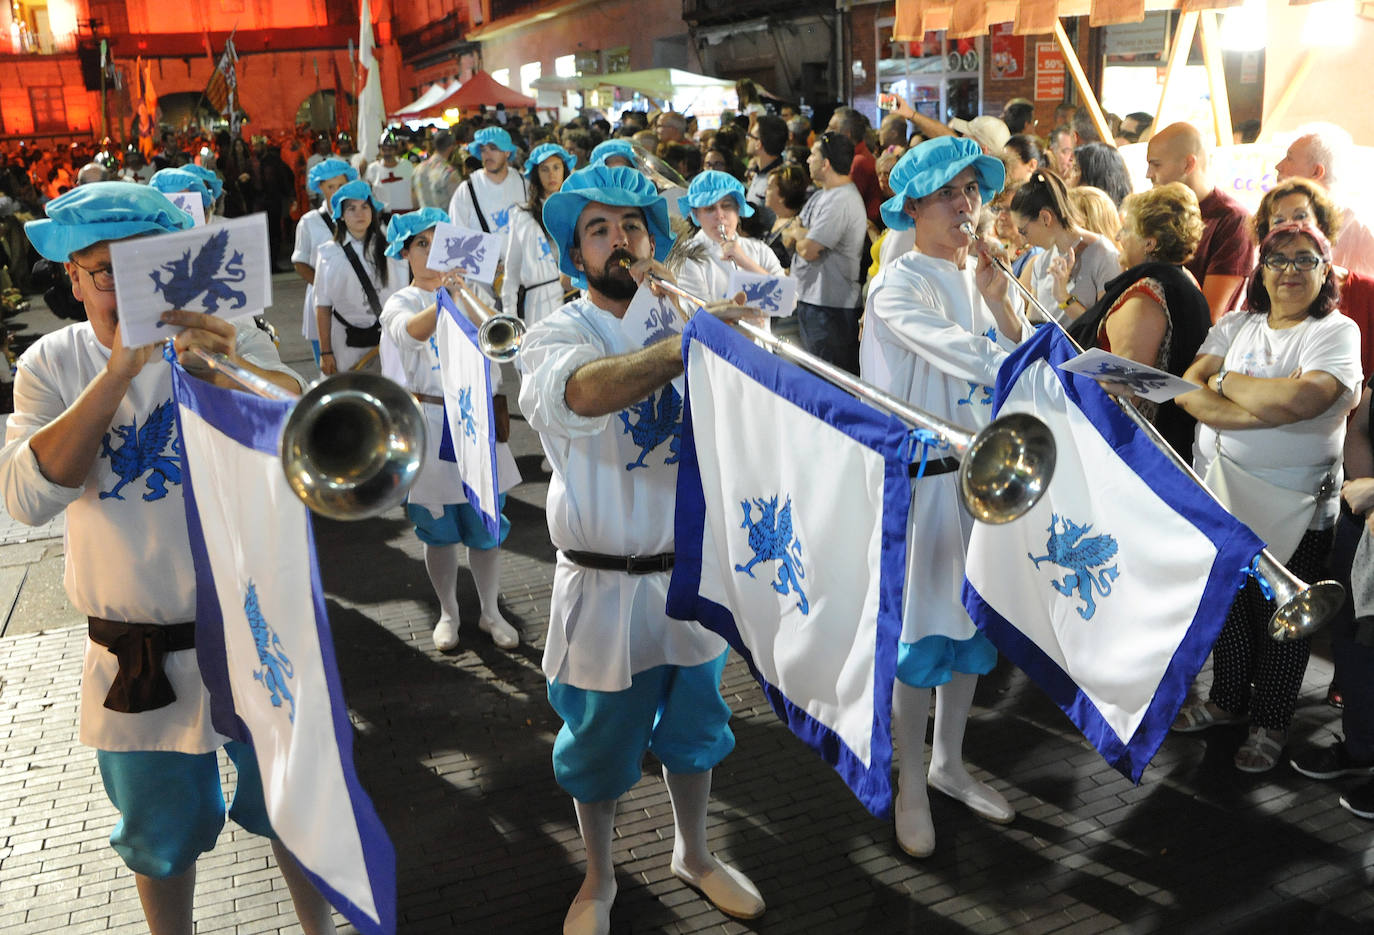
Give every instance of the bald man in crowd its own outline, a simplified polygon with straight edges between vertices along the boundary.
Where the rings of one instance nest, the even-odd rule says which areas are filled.
[[[1340,197],[1340,179],[1337,172],[1347,160],[1352,141],[1349,133],[1332,124],[1316,124],[1303,128],[1304,132],[1289,145],[1285,157],[1275,165],[1278,181],[1296,177],[1306,178],[1326,189],[1342,210],[1342,220],[1338,235],[1332,245],[1332,259],[1335,264],[1365,275],[1374,276],[1374,233],[1356,214],[1353,208]]]
[[[1147,148],[1147,177],[1155,187],[1178,181],[1191,188],[1198,200],[1205,230],[1193,258],[1184,264],[1197,280],[1208,302],[1213,322],[1238,305],[1244,281],[1254,267],[1253,248],[1249,233],[1249,215],[1242,205],[1213,184],[1208,163],[1208,155],[1199,131],[1190,124],[1179,122],[1165,127],[1152,137]]]

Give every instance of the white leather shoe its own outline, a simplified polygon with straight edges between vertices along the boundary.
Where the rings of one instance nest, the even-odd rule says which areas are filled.
[[[610,930],[610,911],[613,903],[613,899],[593,899],[574,902],[565,917],[563,928],[564,935],[607,935]]]
[[[671,872],[682,881],[705,896],[722,913],[738,919],[752,919],[761,916],[766,908],[763,898],[750,880],[742,873],[721,861],[715,860],[716,866],[702,875],[695,875],[675,860],[670,865]]]
[[[935,849],[936,838],[932,818],[927,800],[925,807],[903,808],[900,791],[894,802],[895,830],[899,847],[910,856],[920,859],[931,856]]]
[[[513,626],[503,619],[492,620],[484,617],[479,619],[479,628],[490,635],[495,645],[499,648],[506,650],[514,649],[520,645],[519,633]]]
[[[957,786],[942,775],[932,770],[928,775],[929,786],[965,805],[976,814],[985,819],[1000,824],[1009,824],[1015,819],[1016,812],[1001,794],[985,783],[974,781],[968,786]]]
[[[438,651],[445,652],[455,649],[459,642],[457,630],[452,621],[447,619],[440,619],[436,624],[432,633],[433,644]]]

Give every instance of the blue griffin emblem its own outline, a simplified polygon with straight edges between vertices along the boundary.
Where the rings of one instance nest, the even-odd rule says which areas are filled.
[[[442,258],[442,264],[449,269],[457,268],[469,273],[476,273],[480,271],[486,250],[482,234],[475,234],[469,237],[450,237],[445,242],[446,255]]]
[[[1135,395],[1141,395],[1168,385],[1170,381],[1168,376],[1130,368],[1108,361],[1101,361],[1090,375],[1095,378],[1124,385]]]
[[[552,247],[547,237],[542,237],[538,240],[542,259],[549,259],[552,255]]]
[[[475,443],[477,435],[472,397],[472,387],[464,387],[458,392],[459,414],[463,427],[463,434]]]
[[[755,577],[751,568],[760,562],[779,561],[778,578],[771,586],[778,593],[785,596],[792,590],[798,598],[797,609],[804,615],[809,614],[809,602],[801,586],[801,579],[805,577],[805,569],[801,562],[802,546],[793,531],[790,495],[779,512],[777,495],[766,499],[754,498],[753,502],[742,500],[743,520],[740,528],[748,529],[748,543],[755,556],[745,565],[735,564],[735,571]],[[753,506],[759,509],[759,519],[753,519]]]
[[[1091,524],[1079,525],[1066,518],[1062,519],[1056,514],[1052,514],[1047,543],[1047,554],[1039,557],[1026,553],[1038,569],[1041,562],[1047,560],[1070,571],[1062,580],[1051,580],[1052,587],[1061,594],[1083,600],[1083,606],[1076,609],[1084,620],[1093,618],[1096,608],[1094,592],[1103,597],[1111,595],[1111,582],[1119,576],[1118,566],[1114,564],[1095,573],[1090,569],[1105,565],[1117,555],[1119,545],[1113,536],[1105,534],[1084,538],[1092,528]]]
[[[765,312],[781,310],[779,301],[782,290],[779,281],[774,279],[760,281],[748,282],[744,284],[745,305]]]
[[[434,356],[434,362],[430,370],[440,370],[441,367],[436,335],[431,335],[429,339],[429,344]]]
[[[241,282],[246,278],[242,251],[235,251],[227,264],[223,261],[228,248],[228,230],[212,235],[202,246],[193,261],[189,249],[178,259],[162,265],[161,269],[149,273],[155,288],[172,308],[189,309],[193,300],[204,293],[203,309],[209,313],[217,313],[221,302],[232,302],[231,309],[243,308],[247,302],[246,293],[230,288],[230,284]],[[168,277],[164,283],[161,275],[164,271]]]
[[[104,433],[101,444],[101,456],[110,460],[112,470],[121,478],[111,490],[99,492],[99,499],[125,499],[119,492],[123,487],[148,473],[143,500],[148,501],[160,500],[167,495],[166,483],[181,484],[179,459],[181,452],[179,439],[174,439],[175,411],[170,399],[156,406],[149,415],[142,429],[137,428],[137,419],[127,425],[113,426],[113,432],[123,440],[117,448],[110,445],[111,432]]]
[[[255,585],[250,580],[244,602],[244,611],[252,633],[259,661],[263,668],[253,672],[254,679],[262,683],[270,693],[270,699],[274,707],[281,707],[284,701],[289,707],[288,718],[293,723],[296,710],[296,701],[288,683],[294,676],[294,666],[284,651],[278,634],[265,620],[261,612]]]
[[[967,381],[969,388],[967,396],[956,401],[956,405],[974,405],[991,406],[993,402],[993,391],[991,387],[984,386],[972,381]],[[997,339],[997,332],[995,327],[990,327],[981,335],[994,343]]]
[[[509,227],[511,208],[508,207],[492,213],[491,218],[495,228],[499,230],[504,230]]]
[[[656,397],[652,393],[644,400],[619,413],[624,426],[622,434],[629,434],[632,440],[641,450],[637,460],[626,465],[626,471],[639,467],[648,467],[644,461],[645,457],[668,440],[670,455],[662,462],[666,465],[678,463],[680,455],[681,420],[683,408],[681,396],[673,385],[669,382]],[[637,419],[632,423],[630,417],[632,411]]]
[[[659,299],[649,313],[644,326],[649,333],[644,342],[645,346],[680,333],[674,326],[676,322],[676,313],[667,299]]]

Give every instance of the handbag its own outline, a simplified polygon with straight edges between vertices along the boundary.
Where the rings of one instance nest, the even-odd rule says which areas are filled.
[[[1215,455],[1204,476],[1204,482],[1228,510],[1265,542],[1270,553],[1283,564],[1289,561],[1312,520],[1320,500],[1329,494],[1334,484],[1334,465],[1328,466],[1316,490],[1312,492],[1280,486],[1253,474],[1223,452],[1218,435]]]

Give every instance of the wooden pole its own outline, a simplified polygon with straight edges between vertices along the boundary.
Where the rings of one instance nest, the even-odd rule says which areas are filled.
[[[1089,83],[1075,50],[1070,42],[1059,18],[1055,17],[1054,36],[1080,96],[1087,106],[1093,122],[1102,140],[1110,145],[1113,138],[1096,96]]]
[[[1202,51],[1207,74],[1212,110],[1214,132],[1217,146],[1233,144],[1233,131],[1224,68],[1222,49],[1220,45],[1218,26],[1215,11],[1208,10],[1200,13],[1201,41]]]
[[[1195,11],[1181,14],[1176,30],[1167,65],[1164,85],[1161,90],[1160,101],[1153,126],[1158,130],[1169,124],[1166,108],[1170,91],[1187,62],[1199,16]]]

